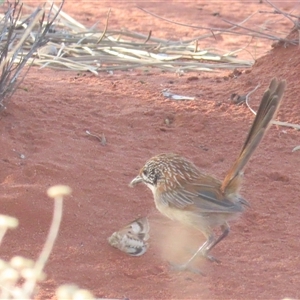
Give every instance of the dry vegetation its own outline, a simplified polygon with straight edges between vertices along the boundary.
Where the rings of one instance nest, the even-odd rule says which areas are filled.
[[[228,53],[215,49],[199,49],[198,42],[205,37],[230,34],[249,35],[256,38],[270,39],[276,42],[295,45],[299,43],[299,38],[288,38],[247,28],[245,24],[250,17],[238,24],[227,21],[232,27],[227,30],[216,28],[207,28],[211,33],[192,40],[182,41],[171,41],[153,37],[151,31],[147,36],[140,33],[123,30],[109,30],[109,11],[107,15],[106,26],[102,31],[96,30],[96,24],[89,29],[61,11],[62,5],[58,7],[54,5],[43,6],[36,9],[28,15],[22,13],[23,6],[16,2],[12,4],[7,4],[0,25],[0,45],[1,49],[0,64],[1,73],[0,82],[0,109],[5,109],[8,100],[25,77],[31,65],[60,69],[68,69],[78,71],[89,71],[96,75],[102,71],[126,70],[136,68],[144,69],[154,67],[173,72],[192,71],[212,71],[216,69],[234,69],[238,67],[249,68],[253,65],[254,60],[239,60],[236,55],[241,49]],[[48,195],[55,199],[55,206],[52,225],[44,248],[36,262],[29,259],[18,256],[13,257],[9,262],[0,260],[0,278],[1,284],[0,299],[23,299],[33,297],[36,291],[38,281],[44,278],[43,270],[52,249],[58,231],[62,213],[62,197],[70,193],[69,188],[60,186],[48,190]],[[66,285],[57,290],[57,299],[93,299],[93,295],[89,291],[80,289],[74,285]],[[0,242],[8,229],[17,227],[19,220],[0,214]],[[294,25],[294,31],[300,30],[297,16],[283,12],[271,3],[267,1],[274,10],[274,15],[280,14],[291,21]],[[144,10],[145,14],[151,12]],[[155,17],[160,17],[151,13]],[[180,24],[185,26],[189,24]]]

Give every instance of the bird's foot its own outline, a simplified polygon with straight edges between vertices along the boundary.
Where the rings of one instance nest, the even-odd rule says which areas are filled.
[[[207,252],[202,252],[204,253],[201,253],[203,257],[204,257],[212,262],[220,263],[221,261],[213,256],[208,254]]]
[[[192,267],[187,263],[179,265],[174,263],[169,262],[169,263],[171,270],[176,271],[186,271],[194,273],[199,275],[206,276],[202,271],[197,268]]]

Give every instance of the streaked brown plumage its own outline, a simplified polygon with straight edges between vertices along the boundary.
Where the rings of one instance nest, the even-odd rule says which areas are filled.
[[[286,84],[285,81],[278,81],[275,77],[271,82],[269,87],[264,94],[256,116],[248,135],[239,155],[234,163],[227,173],[223,181],[221,181],[212,176],[205,174],[200,170],[190,161],[183,157],[176,154],[161,154],[149,159],[140,171],[139,175],[131,181],[130,185],[133,186],[138,183],[143,182],[150,188],[153,193],[156,206],[159,211],[171,219],[176,220],[188,225],[196,228],[204,234],[207,240],[197,251],[188,262],[178,268],[183,269],[190,268],[190,264],[199,253],[211,259],[214,259],[207,254],[215,245],[228,235],[229,231],[228,221],[233,219],[243,212],[248,203],[239,194],[242,181],[242,171],[248,161],[269,127],[280,105]],[[218,226],[222,227],[222,233],[217,239],[212,230]]]

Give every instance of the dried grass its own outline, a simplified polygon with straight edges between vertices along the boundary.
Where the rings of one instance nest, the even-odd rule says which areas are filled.
[[[110,10],[103,31],[97,29],[98,22],[90,28],[87,28],[61,10],[53,32],[47,33],[48,45],[38,53],[38,57],[29,60],[32,64],[42,67],[50,67],[56,69],[66,69],[78,71],[89,71],[97,75],[100,71],[129,70],[127,69],[156,67],[168,71],[213,71],[219,69],[233,69],[238,67],[247,68],[251,67],[254,61],[238,59],[234,53],[227,53],[221,50],[215,49],[199,49],[198,39],[187,41],[171,41],[152,37],[151,31],[146,35],[131,31],[125,30],[108,30]],[[32,47],[30,38],[22,50],[27,51]],[[59,9],[54,5],[52,10],[56,11]]]
[[[1,8],[4,12],[0,19],[0,47],[1,51],[0,58],[0,110],[4,109],[10,97],[25,77],[30,67],[32,62],[31,58],[38,48],[46,44],[48,40],[46,37],[63,4],[57,9],[56,13],[53,14],[52,7],[48,9],[44,6],[34,9],[33,12],[25,17],[22,17],[23,5],[16,1],[13,3],[8,3],[2,4]],[[29,62],[29,65],[26,69],[25,67]]]

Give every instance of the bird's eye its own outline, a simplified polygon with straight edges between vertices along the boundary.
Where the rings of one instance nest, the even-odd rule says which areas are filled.
[[[147,170],[143,170],[142,174],[143,172],[143,175],[147,176],[148,174]]]

